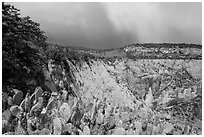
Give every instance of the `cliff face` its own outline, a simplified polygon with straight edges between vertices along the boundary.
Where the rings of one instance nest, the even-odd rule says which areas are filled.
[[[75,51],[77,56],[83,55],[81,59],[71,58],[67,58],[63,60],[56,60],[50,59],[44,72],[46,78],[45,83],[46,87],[52,92],[52,96],[57,96],[58,99],[54,100],[50,96],[44,106],[45,111],[40,112],[44,117],[37,118],[40,121],[34,123],[40,122],[41,128],[36,127],[41,134],[109,134],[134,135],[151,134],[155,135],[160,134],[201,134],[202,126],[202,52],[201,45],[171,44],[136,44],[118,49],[98,51],[96,50],[85,50],[81,49]],[[44,125],[52,125],[54,128],[48,128]],[[35,134],[32,130],[29,134]],[[55,105],[51,105],[53,100]],[[31,120],[36,118],[30,117]]]
[[[106,98],[112,102],[122,106],[126,106],[131,107],[135,104],[133,102],[135,99],[135,94],[142,94],[139,92],[145,92],[142,86],[142,79],[145,79],[145,77],[149,77],[156,80],[153,83],[159,82],[160,80],[161,83],[158,90],[154,92],[155,94],[161,90],[166,87],[171,92],[173,92],[173,88],[180,88],[183,90],[192,88],[192,85],[196,84],[196,80],[201,80],[202,76],[201,74],[202,70],[202,64],[201,60],[184,60],[150,59],[140,59],[135,61],[125,58],[127,59],[115,59],[113,62],[109,61],[100,59],[92,60],[85,62],[80,66],[75,66],[70,62],[68,61],[71,67],[72,76],[75,80],[74,84],[76,89],[76,93],[86,101],[94,97],[100,99],[101,101]],[[53,63],[53,71],[51,69],[50,72],[58,71],[58,69]],[[55,83],[64,83],[60,78],[60,81],[55,80]],[[175,73],[181,73],[180,76]],[[164,90],[161,94],[165,93],[165,88]],[[186,76],[188,78],[182,78]],[[180,81],[181,85],[178,85]],[[149,83],[144,83],[147,85]]]
[[[160,48],[161,52],[162,51],[160,57],[154,58],[152,58],[156,52],[156,48],[151,49],[143,47],[131,46],[123,49],[123,54],[119,54],[122,53],[122,49],[109,51],[105,51],[104,53],[95,53],[94,57],[98,55],[98,57],[84,60],[82,58],[80,65],[76,65],[79,63],[68,60],[66,61],[66,65],[64,63],[60,64],[51,63],[53,60],[49,62],[48,69],[49,72],[53,77],[55,84],[60,83],[66,83],[68,78],[74,79],[69,82],[74,84],[78,91],[76,91],[80,97],[84,98],[88,98],[95,97],[100,99],[107,98],[115,103],[125,104],[128,106],[132,106],[131,100],[134,100],[134,95],[144,90],[144,85],[148,86],[148,82],[150,88],[152,84],[160,83],[158,89],[154,89],[154,94],[165,91],[165,87],[169,90],[179,88],[183,88],[183,90],[189,88],[197,82],[202,79],[202,60],[200,60],[202,54],[201,49],[193,47],[194,48],[183,48],[179,49],[179,47],[169,48]],[[137,57],[142,54],[147,57],[146,52],[150,53],[149,54],[149,58],[142,59]],[[160,58],[162,56],[167,56],[174,53],[174,56],[168,57],[168,59],[164,59]],[[188,55],[188,57],[193,59],[182,59],[184,55]],[[60,72],[62,76],[64,75],[63,79],[58,75],[54,76]],[[68,71],[69,74],[66,74],[67,66],[69,66]],[[128,55],[128,52],[132,54],[130,58]],[[152,81],[145,81],[144,83],[144,79],[148,79]],[[89,51],[89,54],[94,54],[94,52]],[[174,50],[177,48],[179,50]]]
[[[124,113],[131,115],[133,110],[137,111],[137,114],[133,114],[137,122],[144,123],[148,121],[151,124],[154,117],[159,117],[159,119],[166,118],[166,115],[170,115],[172,121],[186,121],[178,123],[181,125],[181,131],[177,131],[174,127],[168,132],[161,128],[159,132],[151,130],[151,133],[158,134],[179,134],[184,132],[185,122],[190,121],[188,126],[199,125],[191,120],[195,118],[200,122],[202,113],[200,103],[201,100],[196,103],[199,104],[197,109],[189,101],[194,102],[195,99],[201,96],[202,62],[202,52],[201,47],[192,46],[176,45],[168,47],[162,47],[162,45],[157,46],[153,45],[153,49],[151,46],[143,45],[138,46],[136,45],[131,46],[115,50],[103,51],[80,51],[94,56],[96,58],[82,59],[79,66],[77,62],[68,60],[61,64],[55,64],[54,61],[50,61],[48,68],[48,72],[51,74],[55,84],[63,88],[69,80],[70,90],[85,104],[94,103],[95,98],[105,105],[110,105],[113,110],[119,109]],[[192,109],[189,113],[183,106],[187,106]],[[199,128],[194,129],[199,135],[200,127],[195,126]],[[66,63],[69,68],[69,73],[67,74]],[[196,112],[192,112],[193,108],[197,110],[195,115],[191,116]],[[173,125],[173,122],[166,122],[164,123]],[[126,122],[121,116],[121,120],[125,123]],[[125,108],[130,111],[124,111]],[[152,126],[156,126],[154,122]],[[143,135],[143,132],[138,133]]]

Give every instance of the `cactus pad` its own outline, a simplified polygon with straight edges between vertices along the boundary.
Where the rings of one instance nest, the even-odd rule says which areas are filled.
[[[39,97],[41,97],[43,93],[43,91],[41,87],[37,87],[35,90],[35,100],[37,101]]]
[[[24,110],[25,110],[25,99],[24,99],[19,106]]]
[[[54,133],[52,134],[56,135],[60,135],[62,130],[62,127],[60,118],[57,117],[53,119]]]
[[[119,128],[115,129],[115,131],[113,133],[113,135],[125,135],[126,132],[125,132],[124,128]]]
[[[13,116],[17,116],[17,115],[21,110],[19,106],[15,105],[11,107],[10,110],[10,111]]]
[[[102,124],[104,119],[104,115],[100,112],[98,112],[98,116],[96,117],[96,121],[98,124]]]
[[[63,90],[62,93],[62,100],[64,101],[68,100],[67,99],[68,92],[65,90]]]
[[[55,100],[53,97],[48,103],[46,107],[46,111],[47,111],[53,108]]]
[[[82,111],[81,111],[77,108],[73,114],[72,115],[71,121],[72,121],[74,125],[78,125],[80,122],[83,116],[84,115]]]
[[[83,135],[90,135],[90,130],[88,126],[89,125],[85,125],[83,128]]]
[[[13,104],[13,98],[9,96],[7,99],[7,101],[8,105],[12,106]]]
[[[89,103],[86,107],[85,110],[85,112],[89,112],[92,108],[93,107],[93,103]]]
[[[59,113],[61,117],[65,120],[65,123],[66,121],[67,123],[70,118],[72,113],[71,112],[70,106],[66,103],[63,103],[61,107],[59,109]]]
[[[56,92],[57,90],[57,89],[54,83],[50,77],[46,79],[45,84],[52,92]]]
[[[31,116],[32,116],[34,112],[41,111],[42,111],[43,103],[43,99],[44,98],[40,97],[39,96],[37,104],[32,107],[30,111]]]
[[[29,112],[31,108],[31,100],[29,94],[27,93],[25,100],[25,105],[24,103],[25,109],[26,110],[24,111]]]
[[[20,105],[20,104],[23,99],[23,92],[19,90],[15,89],[13,89],[14,93],[15,93],[13,97],[13,104],[16,105]]]

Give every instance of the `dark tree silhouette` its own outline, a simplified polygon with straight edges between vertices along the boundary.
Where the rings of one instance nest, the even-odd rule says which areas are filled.
[[[17,9],[9,4],[2,3],[2,75],[3,73],[2,80],[2,86],[4,92],[8,92],[11,88],[16,88],[21,90],[25,92],[34,86],[39,82],[35,81],[36,77],[40,75],[42,71],[42,67],[45,61],[45,58],[43,53],[46,46],[46,38],[47,38],[44,34],[44,32],[40,30],[39,26],[40,24],[34,22],[28,17],[21,17],[18,9]]]

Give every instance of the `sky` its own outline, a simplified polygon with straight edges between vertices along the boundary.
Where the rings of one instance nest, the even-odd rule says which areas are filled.
[[[161,3],[155,2],[150,3],[146,2],[144,3],[134,2],[130,3],[122,2],[117,3],[111,2],[106,3],[100,2],[92,3],[88,2],[84,3],[78,2],[77,3],[71,2],[50,2],[44,3],[40,2],[30,3],[17,2],[15,3],[10,3],[20,10],[21,16],[30,16],[33,21],[40,23],[40,27],[48,37],[48,42],[59,44],[64,46],[87,47],[85,48],[104,49],[117,48],[136,43],[187,43],[202,44],[202,2],[192,3],[182,3],[176,2],[172,3],[168,2]]]

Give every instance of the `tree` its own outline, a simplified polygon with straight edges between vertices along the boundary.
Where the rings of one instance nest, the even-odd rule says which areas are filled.
[[[2,80],[2,85],[3,91],[9,92],[7,88],[16,88],[21,90],[25,92],[33,86],[38,84],[35,78],[42,74],[42,69],[45,62],[46,61],[43,53],[46,48],[47,43],[46,42],[47,37],[45,36],[43,31],[39,29],[40,24],[34,22],[28,17],[21,17],[18,9],[17,9],[9,4],[2,3],[2,75],[3,73]]]

